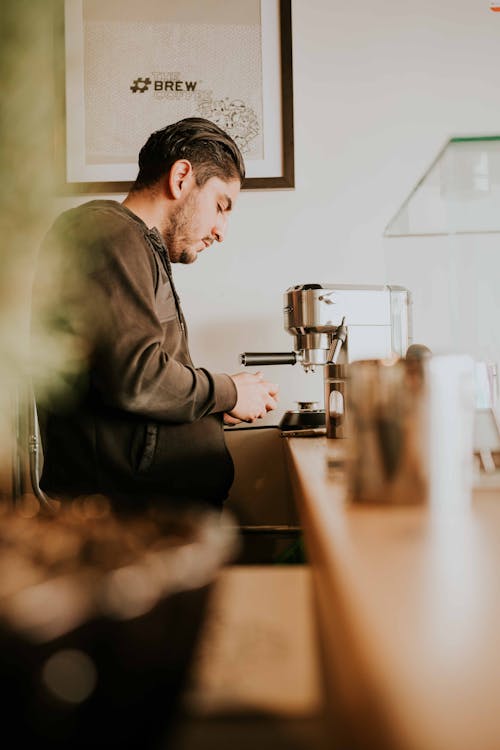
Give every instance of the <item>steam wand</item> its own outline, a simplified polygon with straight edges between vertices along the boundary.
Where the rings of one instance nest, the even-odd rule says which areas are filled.
[[[345,341],[347,336],[347,330],[345,324],[345,315],[340,324],[336,329],[331,341],[326,361],[327,364],[331,363],[336,365],[342,345]]]

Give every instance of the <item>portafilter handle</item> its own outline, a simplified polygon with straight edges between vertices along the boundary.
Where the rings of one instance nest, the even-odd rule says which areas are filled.
[[[294,365],[298,360],[298,356],[296,352],[290,352],[263,353],[259,352],[245,352],[240,355],[240,361],[242,365],[247,366],[274,365],[280,365],[289,364]]]

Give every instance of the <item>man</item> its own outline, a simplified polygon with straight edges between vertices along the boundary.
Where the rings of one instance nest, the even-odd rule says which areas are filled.
[[[191,263],[216,240],[223,242],[230,213],[236,201],[245,174],[242,157],[234,141],[216,125],[201,118],[188,118],[152,134],[140,152],[138,177],[122,204],[107,200],[93,201],[61,214],[46,237],[42,250],[50,253],[56,247],[70,260],[80,285],[69,284],[60,295],[60,320],[85,345],[87,367],[70,381],[64,398],[50,398],[38,404],[45,464],[40,485],[51,496],[65,497],[102,492],[119,506],[139,508],[149,500],[202,503],[220,507],[233,481],[233,466],[223,437],[223,417],[228,424],[259,419],[276,406],[277,386],[265,381],[261,373],[222,374],[193,366],[188,349],[186,326],[172,276],[171,263]]]

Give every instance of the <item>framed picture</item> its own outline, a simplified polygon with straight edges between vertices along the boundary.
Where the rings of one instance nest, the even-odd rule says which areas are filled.
[[[244,156],[247,176],[243,188],[290,188],[294,186],[292,60],[291,37],[291,0],[241,0],[232,3],[225,0],[109,0],[64,0],[64,146],[64,187],[66,192],[127,192],[136,175],[139,150],[152,132],[185,117],[200,116],[216,122],[236,140]]]

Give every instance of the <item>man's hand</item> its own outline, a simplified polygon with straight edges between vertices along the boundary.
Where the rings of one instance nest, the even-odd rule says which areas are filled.
[[[257,419],[264,417],[268,411],[275,410],[277,403],[278,386],[265,380],[261,372],[253,373],[241,372],[231,376],[236,386],[237,392],[237,401],[232,411],[228,413],[229,420],[224,420],[227,424],[234,424],[239,421],[252,422]]]
[[[242,420],[231,417],[228,413],[224,413],[223,416],[223,422],[225,425],[232,426],[243,423],[242,422]]]

